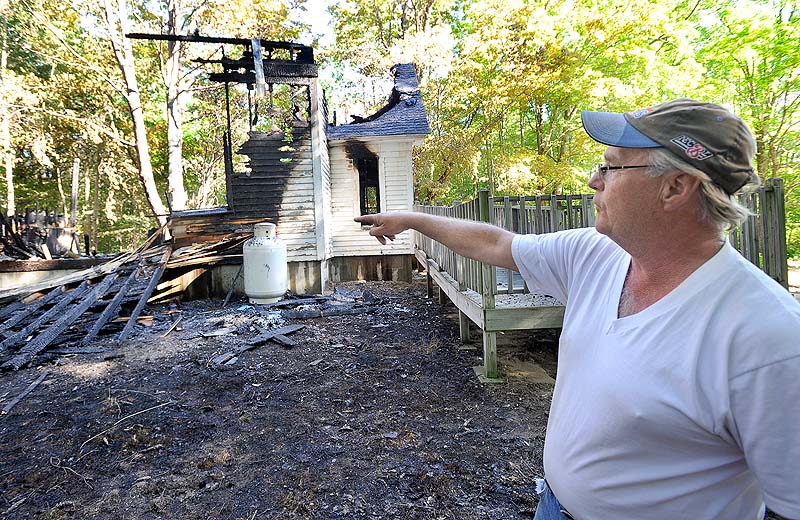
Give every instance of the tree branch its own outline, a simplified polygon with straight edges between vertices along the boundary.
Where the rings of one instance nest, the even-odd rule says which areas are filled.
[[[24,105],[9,105],[24,111],[37,112],[53,116],[57,118],[79,122],[102,133],[123,145],[133,147],[135,143],[125,140],[117,134],[113,133],[108,129],[94,123],[87,119],[63,113],[53,111],[39,107]]]

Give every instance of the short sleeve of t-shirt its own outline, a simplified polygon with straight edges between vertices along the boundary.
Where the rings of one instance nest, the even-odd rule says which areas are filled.
[[[585,264],[613,254],[624,253],[616,244],[593,228],[582,228],[538,235],[532,234],[515,236],[512,245],[512,256],[526,282],[533,292],[541,292],[557,299],[563,304],[567,303],[570,288],[581,274],[588,272],[591,266]],[[598,254],[598,248],[607,249],[606,254]]]
[[[752,327],[762,333],[756,338],[750,338],[748,345],[763,352],[761,365],[733,375],[729,381],[730,391],[730,404],[733,423],[730,427],[743,451],[749,467],[755,474],[763,491],[767,506],[788,518],[800,518],[800,383],[800,351],[797,347],[796,331],[800,330],[800,313],[797,308],[782,310],[777,301],[763,317]]]

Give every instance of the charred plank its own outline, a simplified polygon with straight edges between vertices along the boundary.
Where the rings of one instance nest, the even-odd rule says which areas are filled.
[[[29,362],[40,352],[50,345],[50,343],[68,327],[99,298],[105,293],[117,277],[117,273],[111,273],[104,278],[102,282],[93,289],[89,296],[68,311],[52,325],[22,348],[19,353],[11,359],[0,366],[3,370],[17,370]]]
[[[86,345],[92,341],[98,334],[101,329],[112,319],[116,316],[136,274],[137,270],[134,268],[113,299],[103,311],[94,324],[81,344]]]
[[[211,360],[211,364],[218,366],[229,362],[234,358],[249,350],[253,349],[260,345],[269,341],[275,341],[288,346],[294,346],[298,344],[286,336],[304,328],[304,325],[293,324],[265,332],[257,337],[250,340],[240,347],[232,351],[226,352],[216,356]]]
[[[32,314],[39,310],[40,308],[56,299],[60,295],[62,294],[62,288],[59,287],[52,290],[46,295],[39,298],[27,305],[22,305],[22,309],[20,310],[3,323],[0,327],[0,333],[2,333],[16,325],[26,318],[32,317]]]
[[[24,328],[6,339],[0,343],[0,353],[4,352],[8,349],[21,343],[33,332],[37,330],[44,324],[52,320],[64,310],[72,301],[81,296],[88,290],[88,281],[84,281],[75,289],[64,294],[59,302]]]
[[[168,248],[163,254],[158,266],[155,271],[136,306],[133,311],[128,322],[118,337],[119,342],[127,339],[132,331],[140,314],[154,290],[161,276],[170,257],[172,250]]]

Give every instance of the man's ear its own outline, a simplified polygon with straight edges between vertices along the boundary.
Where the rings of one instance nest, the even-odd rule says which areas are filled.
[[[700,188],[701,180],[696,177],[683,172],[677,172],[664,174],[664,182],[662,186],[662,202],[666,211],[679,209],[683,207],[688,203],[693,201]]]

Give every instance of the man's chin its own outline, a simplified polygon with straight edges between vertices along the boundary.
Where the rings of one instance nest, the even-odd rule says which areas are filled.
[[[595,221],[594,226],[597,232],[602,233],[600,234],[608,235],[609,229],[604,220],[598,212],[598,214]]]

